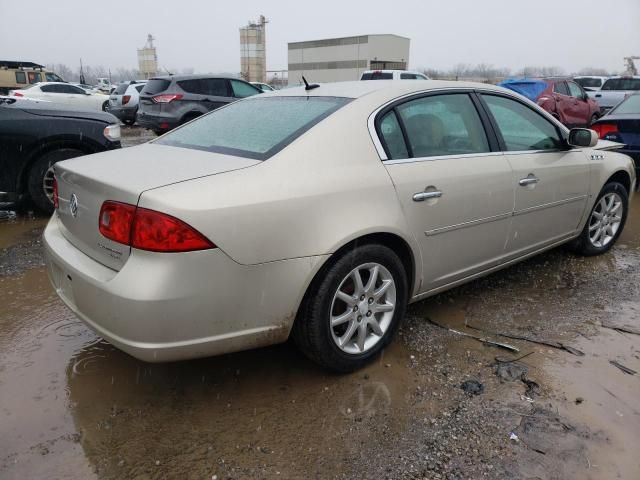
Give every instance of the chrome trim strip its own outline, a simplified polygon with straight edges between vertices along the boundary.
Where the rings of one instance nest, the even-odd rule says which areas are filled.
[[[512,216],[512,212],[506,213],[474,220],[462,223],[430,230],[424,232],[426,236],[434,236],[443,233],[478,225],[480,224],[492,222],[508,218]]]
[[[424,232],[426,236],[433,236],[452,231],[482,224],[496,221],[537,211],[583,200],[587,198],[587,195],[580,195],[582,196],[573,197],[566,199],[545,204],[535,206],[524,209],[518,211],[500,214],[494,216],[482,218],[454,225],[428,230]]]
[[[503,152],[484,152],[480,153],[464,154],[444,155],[428,157],[420,157],[403,159],[391,160],[383,160],[383,165],[394,165],[399,164],[432,161],[442,160],[446,159],[463,158],[488,157],[489,156],[499,156],[503,155]]]
[[[579,201],[586,199],[589,196],[585,195],[581,195],[579,196],[573,197],[540,205],[535,206],[516,211],[514,211],[513,216],[517,216],[541,210]]]

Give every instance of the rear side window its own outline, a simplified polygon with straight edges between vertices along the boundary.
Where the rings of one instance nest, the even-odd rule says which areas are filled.
[[[483,94],[482,96],[496,122],[508,151],[553,150],[560,149],[564,143],[556,127],[549,121],[531,109],[516,101],[503,97]]]
[[[416,158],[449,155],[455,155],[490,152],[489,144],[480,118],[469,96],[465,94],[450,94],[425,97],[410,101],[398,106],[396,110],[405,129],[409,146],[409,153]]]
[[[47,93],[63,93],[59,87],[61,86],[55,84],[53,85],[42,85],[40,88],[41,91]]]
[[[396,114],[394,110],[386,113],[380,122],[380,133],[383,140],[386,152],[389,159],[405,159],[409,157],[408,151],[406,146],[401,128]]]
[[[215,96],[229,96],[227,85],[227,81],[223,79],[201,78],[203,79],[193,79],[178,81],[178,85],[186,92],[195,94]]]
[[[171,82],[169,80],[161,79],[152,79],[147,82],[144,88],[142,93],[150,95],[154,95],[162,92],[166,90],[169,86]]]
[[[26,84],[26,76],[25,72],[17,71],[15,73],[16,83],[21,84]]]
[[[394,75],[390,72],[383,72],[375,71],[377,72],[373,72],[363,73],[361,80],[392,80]]]
[[[145,85],[146,84],[139,84],[141,85],[137,85],[134,87],[137,92],[140,93],[143,89]]]
[[[561,81],[562,82],[555,82],[553,90],[555,94],[556,93],[564,95],[569,96],[569,91],[565,82]]]
[[[123,95],[126,91],[128,89],[129,85],[128,83],[122,83],[120,84],[119,84],[113,93],[115,95]]]
[[[605,81],[602,87],[602,90],[640,90],[640,78],[619,78],[617,79],[609,79]]]
[[[255,95],[262,92],[254,86],[247,83],[236,80],[231,80],[231,84],[233,91],[234,97],[240,98],[244,98]]]
[[[284,148],[303,133],[347,103],[350,99],[330,97],[278,97],[264,98],[258,97],[236,102],[207,114],[199,119],[175,130],[158,139],[154,143],[214,152],[261,160],[265,160]]]

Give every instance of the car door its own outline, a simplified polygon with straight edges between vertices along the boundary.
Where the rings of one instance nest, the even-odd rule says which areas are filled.
[[[61,85],[55,84],[45,84],[40,86],[40,90],[42,91],[42,98],[50,102],[58,104],[68,104],[69,102],[68,98],[62,93],[61,89]]]
[[[569,90],[565,81],[555,81],[553,88],[553,94],[556,104],[556,114],[561,122],[568,124],[572,124],[574,120],[571,110],[572,99],[569,94]]]
[[[66,103],[81,110],[95,110],[95,100],[82,89],[72,85],[61,85],[57,85],[66,99]],[[106,95],[104,99],[107,99]]]
[[[486,132],[476,102],[471,93],[458,92],[431,94],[399,102],[378,114],[377,128],[386,152],[385,166],[393,182],[408,223],[422,251],[424,279],[420,288],[421,292],[433,290],[497,265],[503,256],[512,215],[514,190],[510,165],[504,156],[497,149],[497,141]]]
[[[493,122],[502,149],[513,171],[512,183],[515,189],[515,199],[514,214],[507,246],[510,256],[516,257],[544,247],[572,236],[580,226],[580,221],[586,206],[589,186],[590,165],[587,157],[581,149],[569,149],[560,128],[533,107],[515,98],[494,93],[482,93],[481,97]]]
[[[574,121],[572,126],[586,126],[590,124],[591,110],[588,101],[586,100],[587,96],[582,89],[577,83],[571,81],[567,81],[569,92],[572,100],[570,108]]]

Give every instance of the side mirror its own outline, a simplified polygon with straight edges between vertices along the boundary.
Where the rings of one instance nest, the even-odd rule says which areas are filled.
[[[583,128],[574,128],[569,131],[568,143],[570,146],[577,147],[586,147],[590,148],[595,146],[598,142],[598,134],[594,131],[589,129]]]

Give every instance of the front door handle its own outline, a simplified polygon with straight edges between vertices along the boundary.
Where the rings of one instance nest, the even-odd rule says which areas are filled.
[[[539,182],[539,178],[535,177],[533,174],[529,174],[527,177],[519,180],[519,185],[521,186],[525,186],[537,184]]]
[[[412,198],[413,198],[413,201],[417,202],[421,202],[426,200],[435,198],[439,198],[443,195],[441,191],[434,190],[436,191],[426,191],[415,193]]]

